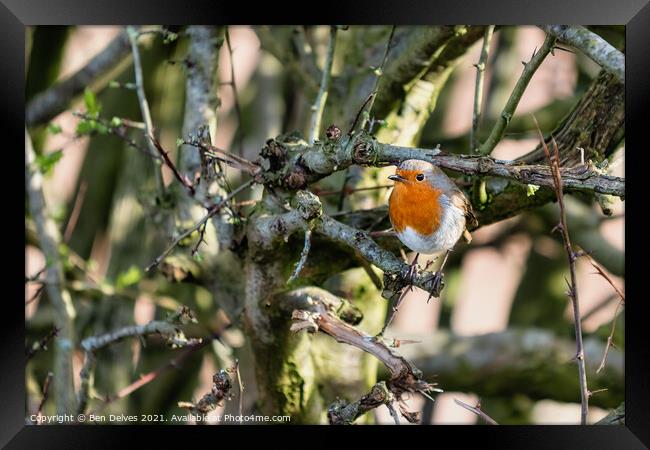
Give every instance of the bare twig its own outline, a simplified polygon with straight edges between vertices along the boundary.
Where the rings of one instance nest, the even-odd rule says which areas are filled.
[[[620,308],[623,303],[622,298],[617,304],[612,321],[611,331],[607,339],[607,342],[604,353],[599,366],[595,373],[599,374],[604,368],[606,364],[610,348],[614,345],[613,341],[618,313]]]
[[[181,234],[169,245],[167,249],[156,258],[150,265],[146,267],[145,271],[148,272],[159,265],[170,252],[184,239],[200,228],[223,207],[235,196],[255,183],[255,179],[251,179],[238,187],[231,192],[219,202],[210,208],[206,214],[193,226]]]
[[[49,397],[49,390],[52,379],[54,375],[52,372],[48,372],[47,376],[44,383],[42,390],[42,398],[39,404],[36,414],[37,418],[35,423],[40,424],[41,422],[42,412],[45,404]]]
[[[481,418],[490,425],[498,425],[498,423],[483,411],[481,409],[480,401],[473,407],[457,399],[454,399],[455,403],[464,408],[472,412]]]
[[[26,350],[26,359],[29,360],[39,351],[46,350],[48,342],[57,336],[60,330],[55,326],[52,330],[37,342],[34,343],[30,348]]]
[[[193,315],[188,308],[183,306],[165,321],[152,321],[144,325],[137,325],[127,326],[105,334],[86,338],[80,344],[85,353],[84,362],[80,374],[80,386],[78,396],[78,403],[77,414],[84,414],[88,401],[88,393],[90,388],[92,371],[95,363],[95,355],[97,351],[109,345],[130,337],[142,337],[150,335],[159,335],[165,338],[168,344],[173,347],[191,347],[200,344],[202,339],[188,339],[180,329],[179,325],[195,320]]]
[[[72,367],[72,353],[74,338],[74,320],[76,312],[69,293],[64,287],[64,274],[59,252],[59,247],[61,240],[59,229],[55,222],[49,217],[43,192],[43,176],[36,166],[36,157],[30,135],[25,127],[25,176],[26,190],[29,201],[29,211],[35,223],[40,247],[48,263],[46,267],[45,288],[55,310],[54,323],[60,333],[55,342],[54,371],[57,376],[54,382],[54,395],[57,407],[57,413],[62,414],[71,413],[75,407]]]
[[[237,127],[235,139],[238,141],[238,152],[240,156],[243,156],[242,114],[238,98],[238,92],[235,77],[233,50],[230,38],[229,27],[226,27],[225,32],[225,39],[229,53],[230,69],[230,81],[229,83],[233,91],[234,105],[237,118]]]
[[[488,59],[488,55],[490,44],[495,26],[490,24],[485,30],[482,48],[478,63],[475,66],[477,71],[476,78],[474,97],[473,117],[470,138],[471,152],[476,151],[479,145],[477,137],[478,129],[482,110],[483,96],[483,88],[486,68]]]
[[[561,233],[569,265],[570,275],[570,281],[568,295],[572,301],[576,341],[576,358],[578,366],[581,396],[581,424],[585,425],[587,420],[588,408],[588,403],[590,394],[587,385],[584,350],[581,323],[582,319],[580,313],[577,281],[576,272],[576,262],[577,256],[571,244],[566,217],[566,213],[564,202],[561,173],[559,163],[559,153],[557,144],[553,138],[552,141],[554,154],[552,155],[545,142],[540,128],[535,120],[542,144],[548,160],[553,176],[556,194],[560,211],[560,221],[556,227]]]
[[[308,139],[310,144],[313,144],[318,138],[320,132],[321,124],[324,108],[328,98],[332,67],[335,48],[337,30],[337,26],[331,26],[330,31],[327,52],[320,85],[319,91],[311,107],[311,119]]]
[[[303,249],[302,249],[299,261],[296,264],[293,272],[287,282],[289,284],[299,277],[299,275],[306,263],[311,246],[311,240],[312,230],[308,228],[305,229],[304,244]]]
[[[26,124],[30,127],[44,123],[52,119],[66,108],[74,97],[82,93],[85,88],[110,70],[115,67],[128,56],[130,49],[128,36],[126,32],[122,32],[103,50],[91,59],[85,66],[63,81],[36,95],[28,104],[26,108]]]
[[[524,63],[524,69],[511,94],[504,108],[486,141],[478,148],[477,153],[484,155],[489,155],[501,139],[507,126],[512,118],[519,103],[530,81],[537,70],[546,57],[553,49],[557,38],[547,35],[541,48],[535,52],[531,59],[528,63]]]
[[[609,72],[614,74],[623,84],[625,81],[625,56],[601,37],[582,26],[554,25],[540,26],[546,32],[556,37],[561,41],[574,47],[581,50],[590,58],[602,67]]]
[[[82,204],[84,200],[87,187],[87,182],[83,179],[79,185],[79,189],[77,193],[72,211],[64,232],[63,238],[63,242],[68,243],[71,237],[74,230],[80,214]]]
[[[133,55],[133,59],[136,89],[142,118],[145,125],[145,133],[147,144],[151,153],[156,153],[157,149],[155,145],[156,140],[154,134],[154,129],[151,117],[149,106],[145,95],[141,61],[137,42],[138,34],[137,28],[128,26],[127,32],[131,46],[131,50]],[[157,189],[160,197],[163,198],[165,194],[164,180],[163,180],[160,161],[154,159],[155,171],[154,169]]]

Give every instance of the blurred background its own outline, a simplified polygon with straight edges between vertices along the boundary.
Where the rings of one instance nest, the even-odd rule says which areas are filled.
[[[175,274],[145,273],[144,269],[168,242],[149,220],[155,214],[147,197],[153,186],[142,155],[112,135],[81,136],[76,132],[79,119],[72,114],[85,108],[83,98],[45,125],[30,130],[38,155],[60,154],[45,179],[44,192],[49,210],[63,233],[66,279],[78,312],[75,327],[79,339],[131,324],[144,324],[184,303],[195,311],[199,320],[198,335],[219,331],[221,338],[204,349],[175,360],[182,352],[136,339],[126,340],[99,352],[89,410],[123,414],[179,412],[177,401],[197,399],[212,388],[212,374],[239,361],[244,386],[243,411],[254,411],[256,401],[254,364],[249,342],[237,321],[227,315],[209,289]],[[396,350],[427,373],[432,373],[443,390],[434,403],[416,394],[407,400],[412,410],[423,411],[423,424],[477,424],[483,421],[454,402],[454,398],[481,408],[501,424],[578,424],[580,411],[571,305],[565,294],[568,269],[560,235],[551,232],[559,214],[554,202],[476,230],[472,244],[457,246],[446,268],[446,286],[440,299],[427,302],[427,293],[416,289],[408,294],[386,336],[415,341]],[[330,27],[264,27],[228,26],[232,55],[225,44],[220,47],[216,146],[254,160],[267,139],[283,133],[307,131],[313,92],[291,74],[294,67],[266,42],[277,38],[277,45],[298,39],[319,68],[323,66]],[[589,423],[600,420],[624,400],[624,316],[615,291],[584,257],[577,264],[590,390],[607,389],[594,395],[590,402]],[[597,65],[579,52],[557,50],[535,73],[502,140],[492,154],[499,159],[514,159],[530,152],[539,142],[529,114],[534,112],[544,133],[553,129],[583,95],[600,70]],[[104,26],[27,28],[27,100],[78,70],[122,32],[122,27]],[[174,155],[183,126],[185,77],[182,61],[188,47],[182,29],[169,28],[180,37],[170,42],[155,34],[141,38],[141,48],[145,87],[160,143]],[[476,72],[483,39],[478,39],[454,66],[418,136],[410,138],[410,145],[468,154]],[[522,65],[544,41],[544,32],[533,26],[498,27],[491,42],[485,80],[484,110],[478,138],[486,138],[521,73]],[[615,202],[608,217],[590,197],[566,195],[569,230],[578,245],[594,251],[593,257],[620,289],[624,289],[624,202]],[[135,93],[116,84],[133,82],[132,59],[128,58],[90,87],[101,105],[101,116],[141,120]],[[315,188],[330,213],[385,205],[390,188],[350,193],[339,208],[339,195],[328,194],[341,189],[343,173],[323,179]],[[52,309],[39,283],[25,283],[26,349],[52,331]],[[350,27],[338,33],[333,76],[349,71],[346,49],[387,38],[390,27]],[[52,365],[52,349],[28,356],[26,412],[37,410],[45,378]],[[26,217],[26,277],[36,276],[46,261],[30,233],[30,219]],[[384,185],[391,169],[360,169],[347,174],[357,188]],[[345,131],[350,110],[343,114],[327,102],[322,130],[334,122]],[[624,27],[592,27],[618,49],[624,46]],[[611,175],[624,176],[624,140],[609,163]],[[238,394],[235,388],[232,399],[209,414],[212,419],[223,412],[238,413]],[[377,136],[381,142],[398,142],[405,137],[380,124]],[[614,348],[610,349],[606,367],[596,374],[614,320]],[[385,407],[373,411],[376,423],[394,423]],[[73,359],[76,384],[84,357],[79,349]],[[240,173],[226,169],[230,185],[238,185]],[[253,202],[262,194],[259,186],[246,195]],[[165,184],[176,183],[170,171],[164,168]],[[387,309],[388,303],[377,293],[375,300]],[[137,129],[130,134],[141,140]]]

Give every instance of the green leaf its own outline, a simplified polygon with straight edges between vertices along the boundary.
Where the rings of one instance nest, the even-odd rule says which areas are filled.
[[[84,101],[87,111],[90,116],[98,117],[101,107],[97,101],[94,93],[87,87],[84,91]]]
[[[532,184],[527,184],[527,197],[529,197],[534,196],[536,192],[540,187],[540,186]]]
[[[45,174],[49,174],[60,159],[63,155],[63,150],[58,150],[53,152],[48,153],[37,156],[35,161],[36,165],[41,173]]]
[[[95,122],[90,121],[86,120],[81,120],[77,125],[76,130],[76,134],[79,135],[83,135],[92,134],[95,130],[96,132],[96,126]]]
[[[62,128],[57,124],[53,123],[49,123],[47,127],[47,131],[51,134],[55,135],[60,133],[62,132]]]
[[[116,128],[121,126],[122,124],[122,119],[118,117],[114,117],[111,119],[110,126]]]
[[[117,277],[116,283],[116,287],[123,288],[137,283],[141,280],[142,276],[141,270],[136,266],[131,266],[127,271],[120,273]]]

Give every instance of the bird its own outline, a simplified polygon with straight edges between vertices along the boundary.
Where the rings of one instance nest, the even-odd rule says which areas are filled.
[[[389,201],[389,219],[398,238],[406,247],[417,253],[408,273],[412,278],[417,272],[417,260],[420,253],[428,254],[445,253],[441,266],[434,276],[429,299],[433,296],[438,297],[442,286],[442,271],[450,252],[462,236],[468,244],[472,238],[467,228],[469,224],[477,227],[478,223],[470,202],[459,187],[437,166],[427,161],[411,159],[402,162],[397,166],[395,174],[387,177],[395,182]]]

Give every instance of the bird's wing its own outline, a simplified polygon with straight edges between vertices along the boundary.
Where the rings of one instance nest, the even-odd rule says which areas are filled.
[[[471,203],[460,189],[454,192],[452,196],[451,196],[453,204],[464,211],[468,224],[474,227],[478,226],[478,222],[477,218],[475,214]]]

